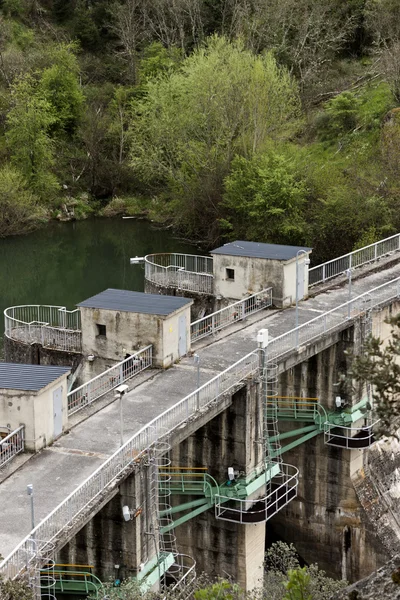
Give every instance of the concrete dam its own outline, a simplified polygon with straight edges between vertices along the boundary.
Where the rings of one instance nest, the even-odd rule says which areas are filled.
[[[143,300],[132,292],[108,291],[81,303],[79,328],[48,324],[26,328],[27,319],[8,311],[6,358],[10,364],[32,363],[43,369],[53,369],[58,350],[64,354],[58,364],[66,364],[65,353],[71,355],[66,372],[44,371],[52,376],[46,386],[31,393],[30,402],[45,403],[51,384],[50,406],[56,406],[54,393],[61,387],[59,429],[26,428],[26,446],[36,454],[18,453],[1,472],[0,571],[5,577],[26,577],[35,591],[39,589],[42,570],[48,563],[93,565],[97,579],[136,577],[145,589],[155,589],[165,580],[187,598],[197,571],[231,577],[248,590],[257,586],[262,574],[266,539],[272,534],[294,544],[304,562],[316,562],[330,575],[354,581],[367,575],[390,559],[399,544],[397,473],[398,447],[374,441],[374,419],[370,389],[351,385],[347,376],[353,355],[362,353],[371,333],[386,341],[391,335],[385,318],[400,311],[400,278],[397,249],[384,252],[378,263],[370,259],[345,275],[324,278],[309,290],[308,264],[299,267],[299,257],[305,258],[309,249],[298,249],[285,261],[277,297],[265,266],[261,290],[240,299],[228,297],[223,285],[236,284],[238,261],[222,262],[225,283],[219,287],[213,314],[201,316],[205,293],[212,291],[205,266],[199,272],[208,287],[200,299],[195,320],[190,322],[196,291],[182,286],[185,269],[175,269],[181,285],[176,287],[167,266],[154,263],[159,286],[163,276],[169,296],[147,294],[145,324],[135,316]],[[4,419],[23,409],[23,393],[11,389],[4,374]],[[33,484],[36,521],[32,525],[25,485]],[[75,348],[54,348],[55,334],[64,344],[73,331]],[[67,380],[69,369],[75,372],[75,385]],[[285,282],[295,274],[294,290]],[[77,354],[85,358],[76,370]],[[230,322],[221,326],[224,314],[228,314]],[[56,577],[52,594],[57,598]]]

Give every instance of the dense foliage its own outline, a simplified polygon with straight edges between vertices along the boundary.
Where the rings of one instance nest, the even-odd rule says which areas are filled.
[[[146,213],[158,221],[171,223],[185,235],[209,245],[236,237],[273,242],[313,245],[315,258],[326,259],[399,230],[400,223],[399,201],[400,133],[400,4],[388,0],[173,0],[0,0],[0,235],[25,232],[46,218],[81,218],[93,212],[115,215],[119,211]],[[7,194],[7,182],[13,176],[21,193]]]
[[[380,421],[376,431],[378,435],[391,435],[398,437],[399,433],[400,409],[400,313],[386,321],[391,325],[391,334],[388,340],[383,340],[378,337],[373,336],[367,341],[365,354],[354,357],[351,376],[358,382],[371,384],[374,403],[374,412]]]
[[[9,580],[3,580],[0,576],[0,600],[34,600],[34,595],[31,588],[26,581],[22,579],[13,581]]]
[[[271,545],[266,554],[266,559],[264,579],[256,589],[246,592],[235,582],[219,578],[214,580],[205,574],[198,576],[194,583],[191,595],[192,600],[330,600],[333,594],[346,586],[348,582],[342,581],[336,581],[328,577],[315,564],[308,567],[301,567],[295,547],[282,542],[278,542]],[[103,592],[108,600],[175,600],[181,597],[179,590],[172,591],[168,588],[159,593],[147,592],[141,592],[139,583],[134,580],[127,580],[117,587],[110,583],[105,585]]]

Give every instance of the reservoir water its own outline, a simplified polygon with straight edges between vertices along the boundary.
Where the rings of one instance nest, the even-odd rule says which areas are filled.
[[[66,306],[70,311],[79,302],[109,287],[139,291],[143,291],[144,283],[144,269],[142,265],[131,266],[129,262],[130,257],[141,256],[154,252],[177,252],[193,254],[201,253],[193,246],[174,238],[170,231],[156,229],[147,221],[117,218],[111,219],[97,219],[64,223],[54,222],[39,230],[27,235],[0,239],[0,349],[4,328],[3,310],[9,306],[29,304],[44,304]]]

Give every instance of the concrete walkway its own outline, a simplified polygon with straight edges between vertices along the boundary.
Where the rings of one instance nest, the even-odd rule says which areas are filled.
[[[37,523],[49,513],[120,446],[119,402],[112,402],[114,394],[107,396],[91,408],[91,412],[101,406],[103,407],[89,417],[82,411],[71,419],[72,430],[51,446],[22,464],[19,469],[4,479],[0,485],[0,554],[5,558],[31,530],[30,500],[26,492],[26,484],[34,484],[35,519]],[[187,357],[168,371],[147,371],[130,381],[131,391],[124,397],[123,418],[123,432],[125,441],[152,419],[193,391],[196,386],[196,371],[191,357]],[[248,320],[222,330],[215,338],[207,338],[195,344],[193,350],[199,354],[201,367],[201,385],[256,347],[256,335],[259,329],[266,327],[273,338],[295,328],[295,309],[291,308],[283,311],[262,311]],[[299,305],[299,324],[304,323],[348,300],[348,287],[339,286],[330,288]],[[370,274],[353,282],[353,297],[400,276],[400,265],[395,265],[378,272]]]

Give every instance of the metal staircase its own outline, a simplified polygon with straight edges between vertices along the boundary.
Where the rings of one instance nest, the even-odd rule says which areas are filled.
[[[149,589],[153,581],[160,581],[162,586],[167,586],[174,591],[177,598],[188,598],[196,577],[194,558],[178,552],[174,530],[176,526],[172,516],[172,509],[170,501],[171,491],[171,478],[169,472],[171,461],[169,455],[171,447],[167,435],[160,434],[158,440],[153,446],[149,455],[150,490],[149,496],[150,510],[153,516],[150,534],[154,541],[156,555],[147,567],[148,573],[141,589]]]

